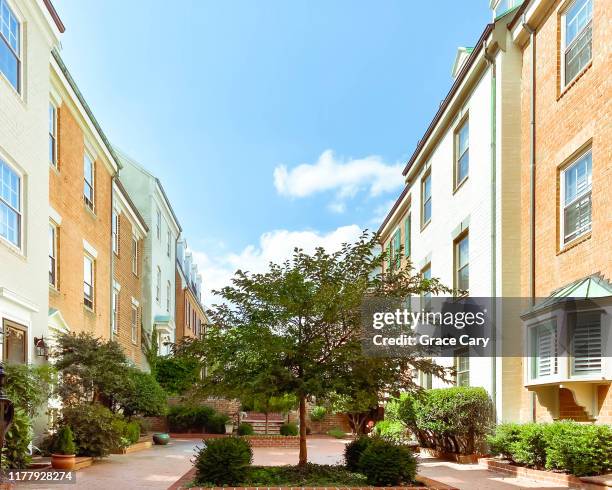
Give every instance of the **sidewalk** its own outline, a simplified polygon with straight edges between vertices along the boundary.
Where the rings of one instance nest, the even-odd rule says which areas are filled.
[[[559,484],[548,483],[544,484],[529,479],[506,476],[500,473],[490,472],[483,467],[477,464],[460,464],[432,458],[422,457],[420,460],[419,473],[425,476],[433,478],[443,483],[451,485],[463,490],[506,490],[529,489],[566,489],[570,487]]]

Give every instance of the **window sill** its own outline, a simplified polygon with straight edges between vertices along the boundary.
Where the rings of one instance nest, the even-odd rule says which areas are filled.
[[[55,166],[54,164],[50,162],[49,165],[50,170],[53,171],[58,177],[60,174],[59,166],[56,162]]]
[[[49,284],[49,292],[51,295],[58,296],[60,295],[60,293],[59,289],[55,286],[51,284]]]
[[[571,90],[571,89],[578,81],[592,66],[592,58],[591,61],[567,84],[561,87],[557,100],[558,101],[568,92]]]
[[[469,176],[466,176],[465,178],[458,183],[457,184],[454,188],[452,194],[454,195],[462,188],[466,181],[468,181]]]
[[[568,243],[563,245],[563,247],[558,250],[556,254],[558,256],[572,249],[586,241],[590,239],[592,235],[592,231],[590,231],[576,238],[572,241]]]
[[[27,105],[25,101],[25,99],[23,95],[23,89],[21,92],[16,89],[4,74],[4,73],[0,72],[0,78],[10,89],[14,95],[23,106],[25,108]]]
[[[421,233],[428,227],[432,220],[431,221],[431,217],[427,222],[421,225],[420,231]]]
[[[84,312],[91,315],[95,315],[95,310],[84,304],[83,303],[83,308]]]
[[[95,205],[93,209],[88,206],[85,202],[83,202],[83,206],[86,211],[93,219],[97,220],[97,216],[95,210]]]
[[[8,240],[3,237],[0,237],[0,243],[5,246],[8,250],[18,258],[21,260],[25,261],[27,260],[25,255],[22,249],[18,247],[14,244]]]

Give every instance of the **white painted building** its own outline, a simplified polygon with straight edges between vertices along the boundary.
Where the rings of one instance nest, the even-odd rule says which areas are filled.
[[[40,362],[45,358],[35,356],[34,338],[41,339],[47,328],[49,258],[48,254],[49,190],[49,167],[52,151],[50,136],[50,60],[52,48],[58,45],[64,26],[50,3],[42,0],[0,0],[0,323],[2,335],[0,346],[2,360],[12,362]]]
[[[169,343],[174,342],[176,333],[175,314],[175,284],[176,242],[182,230],[177,218],[159,180],[138,163],[120,151],[116,150],[123,167],[120,171],[121,180],[150,230],[145,239],[143,258],[143,272],[142,319],[144,330],[149,335],[155,326],[157,330],[160,355],[169,353]]]
[[[520,206],[520,93],[521,53],[513,44],[506,26],[513,14],[507,13],[487,26],[474,48],[459,48],[453,70],[454,83],[405,168],[406,187],[379,229],[383,246],[396,250],[401,245],[404,249],[397,263],[406,263],[407,256],[415,270],[427,277],[437,277],[448,287],[467,290],[472,297],[520,297]],[[455,358],[437,359],[441,364],[458,368],[455,384],[485,387],[495,402],[498,420],[519,420],[522,361],[521,357],[465,357],[465,352],[456,351]],[[501,351],[502,337],[505,342],[520,341],[521,322],[515,311],[507,312],[495,311],[497,330],[497,349]],[[420,376],[420,382],[427,387],[447,387],[443,381]]]

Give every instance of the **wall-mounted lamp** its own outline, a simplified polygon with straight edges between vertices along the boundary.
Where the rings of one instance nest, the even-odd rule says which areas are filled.
[[[48,347],[43,336],[40,338],[34,337],[35,354],[39,357],[43,357],[48,360]]]

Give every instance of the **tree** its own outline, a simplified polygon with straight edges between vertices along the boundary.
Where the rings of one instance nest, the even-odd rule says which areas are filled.
[[[282,396],[271,396],[263,390],[259,392],[255,392],[245,396],[241,401],[243,405],[251,407],[254,411],[263,413],[265,416],[265,425],[264,434],[268,434],[269,413],[286,413],[291,410],[294,409],[297,403],[295,396],[286,394]]]
[[[281,264],[270,263],[268,272],[255,274],[238,270],[230,285],[217,292],[225,300],[224,304],[216,305],[209,315],[213,323],[208,329],[205,346],[210,364],[208,375],[204,381],[204,390],[229,394],[241,394],[245,382],[258,379],[263,372],[277,392],[294,394],[299,402],[300,436],[299,465],[307,464],[306,431],[306,404],[308,398],[325,396],[339,391],[337,376],[343,372],[343,379],[350,379],[350,372],[361,362],[368,362],[361,348],[362,333],[361,306],[366,296],[382,296],[400,299],[424,292],[435,294],[448,291],[439,281],[412,274],[409,267],[384,274],[380,272],[388,254],[376,253],[379,238],[365,231],[355,243],[343,245],[338,251],[330,253],[318,247],[312,255],[295,248],[292,258]],[[418,364],[422,370],[443,377],[446,370],[430,361],[421,362],[415,354],[399,358],[379,358],[374,364],[381,369],[368,374],[377,378],[375,385],[377,389],[391,392],[415,388],[412,378],[413,367]]]

